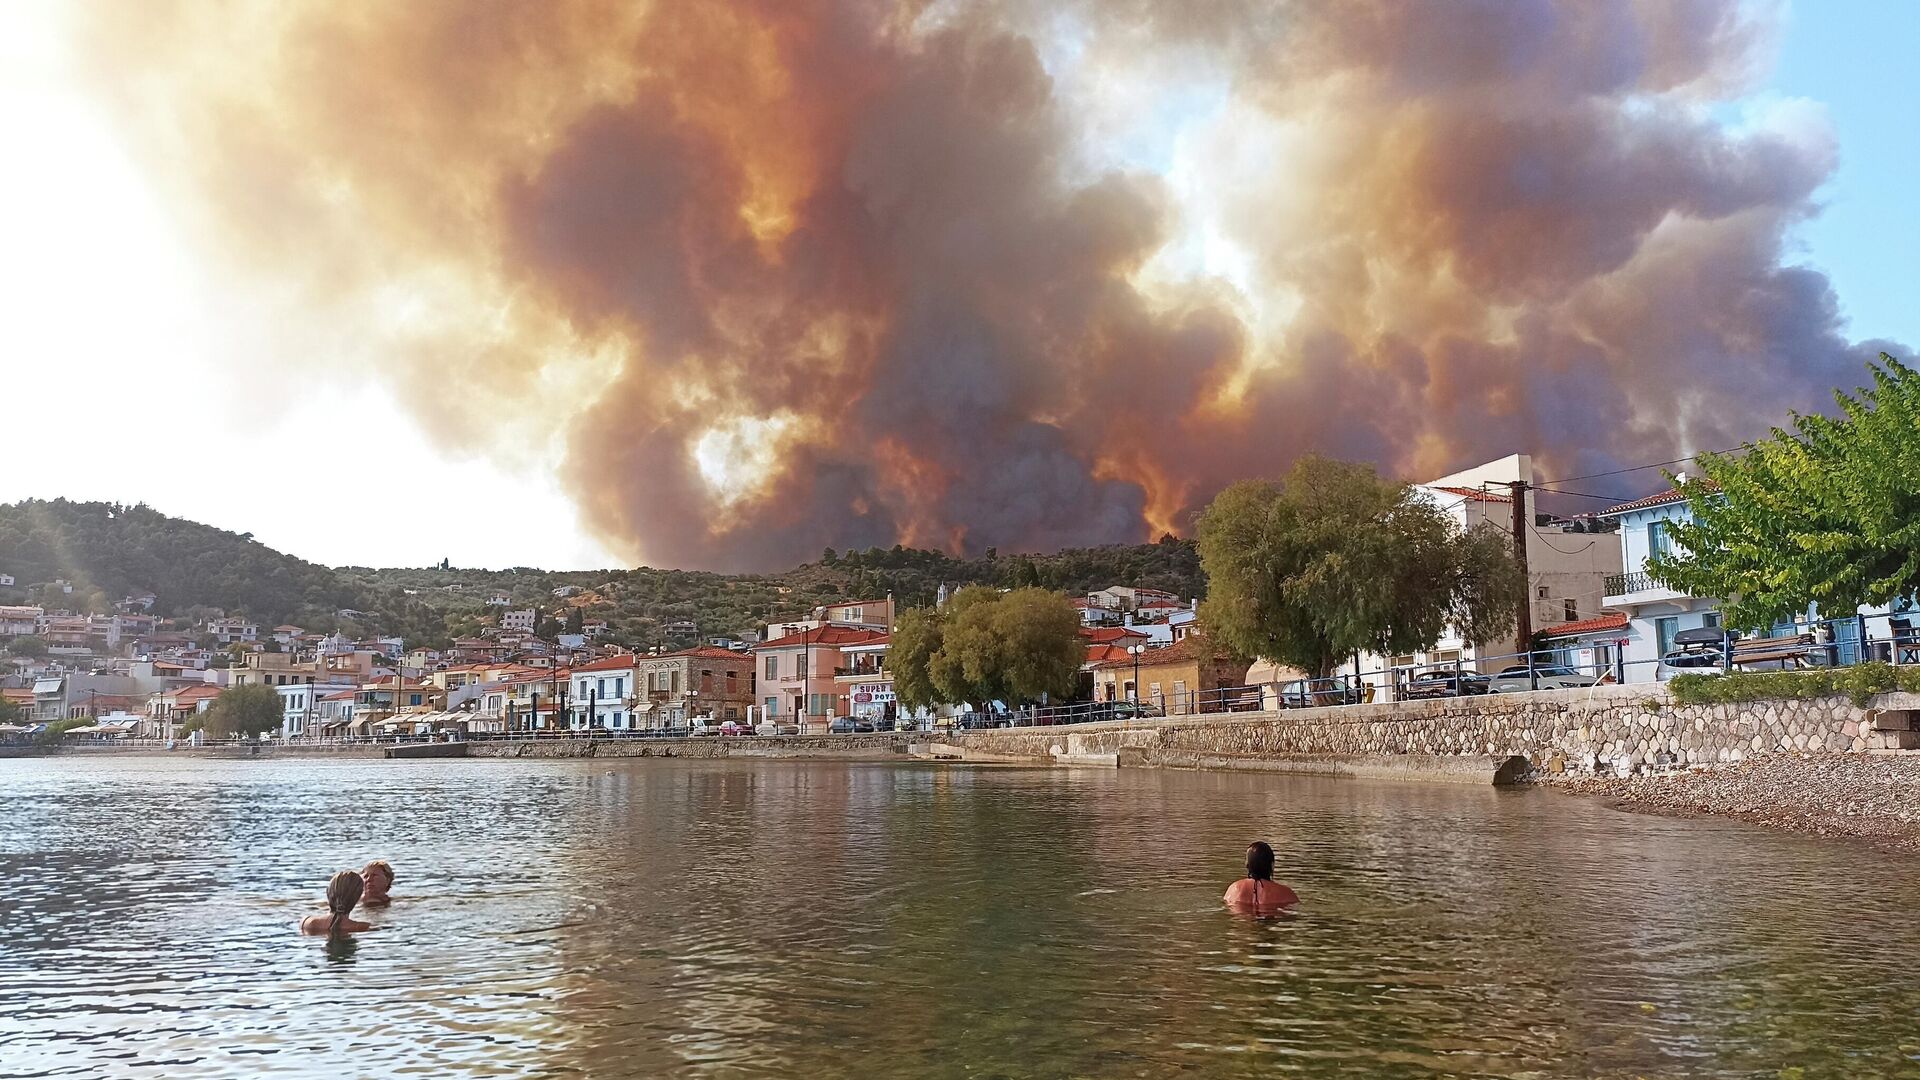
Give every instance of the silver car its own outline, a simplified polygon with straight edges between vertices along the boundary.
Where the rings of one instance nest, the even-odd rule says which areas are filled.
[[[1583,674],[1567,667],[1554,665],[1537,665],[1530,671],[1524,664],[1505,668],[1490,680],[1489,692],[1500,693],[1524,692],[1535,689],[1547,690],[1590,687],[1598,681],[1597,677]]]

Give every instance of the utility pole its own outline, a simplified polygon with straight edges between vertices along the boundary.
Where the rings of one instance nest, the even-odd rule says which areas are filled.
[[[1517,629],[1520,650],[1524,653],[1530,674],[1533,667],[1531,606],[1533,599],[1533,591],[1528,566],[1527,534],[1531,524],[1528,516],[1526,494],[1530,486],[1526,480],[1516,480],[1509,483],[1512,506],[1512,520],[1511,524],[1516,559],[1519,565],[1523,586],[1523,598],[1518,610]]]

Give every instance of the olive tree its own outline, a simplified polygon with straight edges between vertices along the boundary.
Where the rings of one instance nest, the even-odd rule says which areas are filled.
[[[1390,655],[1431,648],[1450,628],[1472,644],[1493,640],[1511,628],[1525,595],[1525,582],[1505,533],[1489,525],[1466,531],[1434,501],[1407,483],[1381,478],[1371,466],[1312,456],[1300,460],[1281,482],[1247,480],[1226,488],[1198,518],[1198,547],[1210,588],[1198,616],[1210,638],[1234,651],[1325,676],[1341,661],[1364,649]]]

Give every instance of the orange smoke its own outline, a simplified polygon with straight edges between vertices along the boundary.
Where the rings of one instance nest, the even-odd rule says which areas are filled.
[[[389,379],[433,435],[460,450],[510,456],[555,443],[586,521],[638,560],[721,569],[776,567],[834,548],[901,543],[1010,550],[1145,539],[1181,525],[1221,485],[1317,450],[1423,476],[1520,450],[1569,475],[1735,443],[1806,407],[1886,343],[1849,343],[1824,277],[1782,263],[1782,241],[1832,167],[1825,133],[1789,119],[1729,130],[1704,107],[1742,94],[1769,26],[1739,3],[1200,5],[960,3],[709,0],[650,5],[555,3],[119,7],[80,34],[90,69],[205,249],[288,319],[285,361]]]

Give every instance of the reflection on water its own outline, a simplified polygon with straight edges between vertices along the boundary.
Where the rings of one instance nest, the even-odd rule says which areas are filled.
[[[0,1072],[33,1076],[489,1075],[1038,1076],[1526,1076],[1919,1075],[1920,862],[1723,823],[1638,817],[1550,794],[1154,771],[1004,770],[766,762],[301,762],[54,758],[0,764]],[[396,904],[360,914],[379,928],[349,943],[297,936],[297,919],[319,910],[327,876],[377,856],[397,866]],[[1257,919],[1226,914],[1218,899],[1249,839],[1273,840],[1284,877],[1307,899],[1295,918]]]

